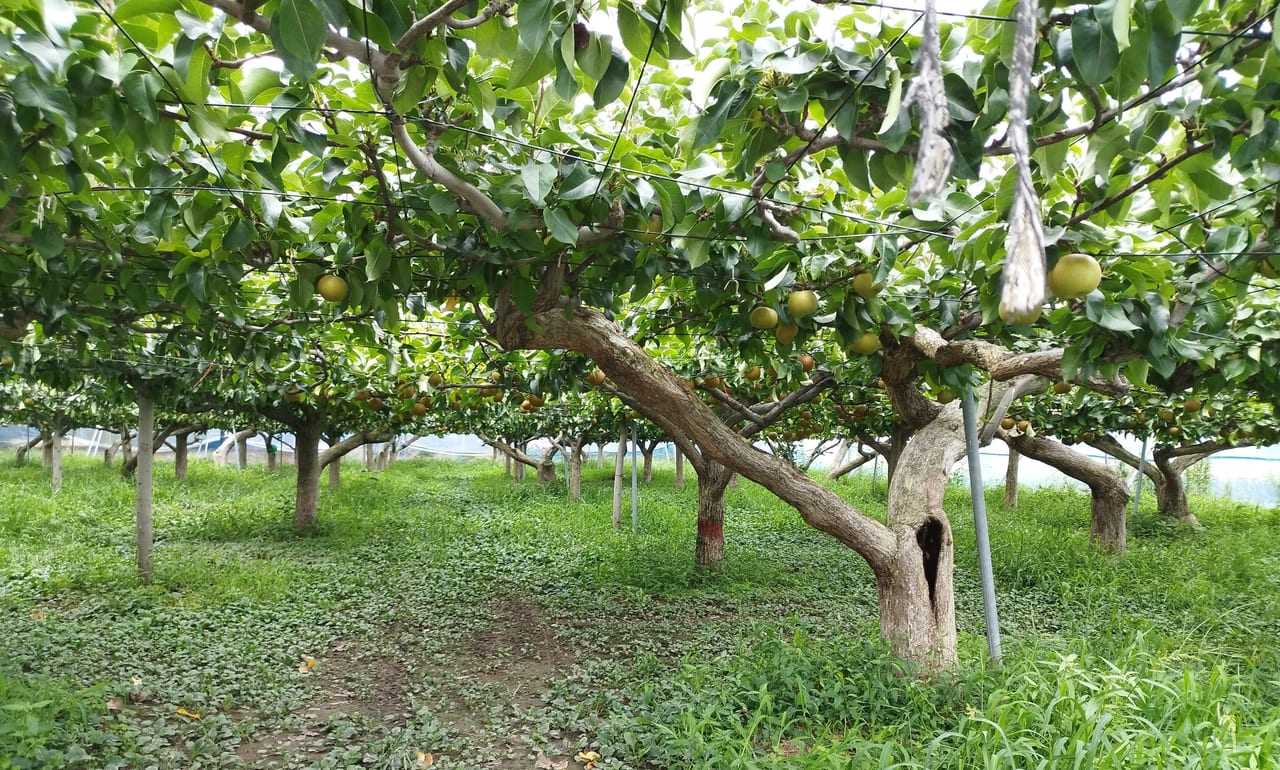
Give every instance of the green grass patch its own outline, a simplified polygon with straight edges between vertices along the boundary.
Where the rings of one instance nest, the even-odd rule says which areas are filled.
[[[174,482],[159,465],[156,501],[156,579],[139,585],[133,567],[132,486],[98,463],[69,457],[64,490],[52,495],[46,471],[32,465],[0,471],[0,768],[413,767],[426,751],[444,768],[531,767],[542,757],[554,765],[584,748],[600,752],[602,768],[1103,768],[1276,766],[1280,723],[1280,513],[1218,500],[1196,500],[1203,532],[1172,528],[1145,507],[1131,523],[1129,551],[1118,560],[1098,554],[1088,543],[1088,499],[1068,489],[1023,490],[1018,510],[1003,510],[997,489],[987,500],[1006,658],[999,670],[987,663],[967,490],[953,484],[945,501],[955,529],[961,666],[953,677],[927,684],[907,676],[876,639],[878,608],[870,569],[850,550],[808,528],[766,492],[745,481],[727,494],[727,563],[721,575],[700,575],[692,564],[696,493],[693,480],[678,492],[669,467],[640,489],[640,531],[617,531],[611,527],[612,468],[587,467],[582,501],[568,501],[561,487],[513,484],[490,462],[402,461],[380,475],[346,466],[341,490],[322,492],[320,530],[302,538],[291,532],[292,474],[220,469],[195,461],[188,482]],[[857,476],[830,486],[872,516],[884,514],[884,483]]]

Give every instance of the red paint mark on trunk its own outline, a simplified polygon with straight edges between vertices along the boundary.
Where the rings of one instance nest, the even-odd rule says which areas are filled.
[[[723,540],[723,522],[708,520],[699,520],[698,525],[698,537],[707,540]]]

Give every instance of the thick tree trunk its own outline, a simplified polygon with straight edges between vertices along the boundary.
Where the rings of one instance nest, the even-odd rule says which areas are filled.
[[[1177,467],[1175,460],[1158,448],[1154,454],[1154,464],[1159,473],[1155,485],[1158,513],[1182,525],[1194,528],[1200,528],[1200,523],[1190,510],[1187,496],[1184,472],[1185,468]]]
[[[1020,454],[1015,448],[1009,446],[1004,485],[1004,509],[1014,509],[1018,507],[1018,470]]]
[[[175,476],[175,480],[186,480],[188,476],[190,432],[179,432],[174,436],[175,442],[174,446]]]
[[[628,435],[626,424],[624,421],[619,432],[618,446],[615,456],[615,469],[613,499],[613,525],[615,530],[622,530],[622,496],[624,484],[625,458],[627,449]]]
[[[549,461],[544,461],[538,464],[537,469],[537,481],[539,485],[544,486],[555,483],[557,477],[554,460]]]
[[[1130,496],[1120,475],[1101,463],[1056,441],[1039,436],[1032,438],[1024,436],[1006,437],[1006,442],[1023,455],[1044,463],[1087,485],[1091,492],[1091,538],[1105,553],[1122,554],[1126,546],[1126,506]]]
[[[242,471],[247,470],[248,460],[248,439],[255,431],[249,430],[243,431],[237,434],[237,444],[236,448],[237,454],[237,468]]]
[[[685,453],[681,451],[680,446],[676,446],[676,492],[685,489]]]
[[[139,444],[136,477],[136,510],[135,533],[137,565],[141,579],[145,582],[150,582],[153,575],[153,522],[152,518],[154,466],[154,401],[146,387],[140,384],[136,389],[139,416],[138,429]]]
[[[46,438],[42,446],[42,465],[46,468],[52,469],[54,462],[54,449],[55,445],[59,440],[55,431],[46,434]]]
[[[963,426],[958,402],[951,403],[897,452],[897,472],[890,477],[888,521],[896,536],[896,549],[889,563],[876,571],[880,606],[881,633],[898,655],[932,670],[951,668],[956,662],[956,631],[953,581],[954,559],[952,531],[942,503],[951,469],[965,454]]]
[[[336,490],[340,488],[340,471],[341,459],[339,458],[331,462],[328,468],[328,488],[331,490]]]
[[[732,471],[712,461],[703,463],[698,473],[698,509],[697,532],[695,547],[695,564],[698,571],[703,572],[719,571],[723,567],[724,551],[724,495],[730,480],[735,475]]]
[[[642,450],[643,459],[641,480],[647,484],[652,481],[653,467],[653,460],[656,449],[656,444]]]
[[[295,427],[295,452],[297,475],[294,522],[295,532],[304,533],[313,530],[317,522],[317,515],[321,466],[319,460],[319,445],[322,430],[319,424],[307,423]]]

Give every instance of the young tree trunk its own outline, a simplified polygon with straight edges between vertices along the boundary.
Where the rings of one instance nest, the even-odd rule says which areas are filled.
[[[333,460],[328,467],[328,488],[331,490],[336,490],[340,488],[340,470],[341,458]]]
[[[364,462],[366,471],[373,471],[375,462],[374,447],[372,443],[364,444]]]
[[[732,471],[713,461],[703,462],[697,476],[698,508],[697,533],[695,547],[695,568],[701,572],[719,571],[723,567],[724,549],[724,495],[730,480],[734,475]]]
[[[1009,509],[1016,509],[1018,505],[1018,470],[1020,454],[1015,448],[1009,446],[1004,485],[1004,508]]]
[[[1087,485],[1091,492],[1091,538],[1104,553],[1120,555],[1124,552],[1126,545],[1126,507],[1129,495],[1123,479],[1103,463],[1099,462],[1056,441],[1039,436],[1032,438],[1024,436],[1007,437],[1005,441],[1023,455],[1044,463]]]
[[[135,532],[137,567],[142,581],[149,583],[153,575],[153,522],[152,517],[154,465],[154,401],[146,385],[140,385],[135,388],[139,414],[138,431],[139,446],[136,479],[136,511]]]
[[[582,470],[583,458],[581,438],[570,445],[567,456],[569,495],[572,500],[580,500],[582,496]]]
[[[54,462],[54,448],[59,439],[55,432],[51,431],[46,434],[46,439],[42,445],[42,465],[46,468],[52,469]]]
[[[180,432],[175,435],[174,453],[175,467],[175,480],[186,480],[188,476],[189,454],[189,441],[191,432]]]
[[[63,416],[60,411],[55,413],[53,425],[51,446],[51,472],[52,488],[55,493],[60,491],[63,483],[62,445],[63,441]]]
[[[615,457],[615,469],[613,499],[613,525],[615,530],[622,530],[622,496],[624,484],[625,459],[627,447],[628,435],[626,423],[623,422],[619,432],[618,447]]]
[[[237,433],[237,466],[239,470],[243,471],[247,469],[248,461],[248,440],[249,436],[253,435],[254,431],[250,430]]]
[[[837,447],[835,456],[833,458],[828,474],[828,478],[837,478],[839,477],[831,474],[838,468],[844,464],[848,453],[854,443],[853,439],[849,438],[842,439]]]
[[[321,435],[321,427],[317,421],[295,426],[295,455],[297,471],[297,486],[295,502],[294,529],[300,533],[310,532],[316,527],[320,477],[319,446]]]
[[[263,434],[266,454],[266,462],[268,472],[275,472],[278,467],[277,447],[273,436],[269,434]]]
[[[680,447],[676,445],[675,450],[675,489],[678,491],[683,489],[685,481],[684,476],[684,454]]]
[[[653,459],[657,446],[656,442],[642,449],[643,460],[641,480],[645,483],[652,482],[653,466]]]
[[[604,443],[600,443],[596,445],[596,465],[599,469],[604,467]]]
[[[504,455],[504,476],[509,479],[513,477],[513,459],[508,455]],[[495,453],[497,450],[495,447]]]

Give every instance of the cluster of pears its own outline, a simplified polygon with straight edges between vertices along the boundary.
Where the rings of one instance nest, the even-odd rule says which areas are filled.
[[[799,332],[799,326],[795,323],[779,324],[778,311],[767,305],[758,305],[750,311],[749,322],[753,328],[761,330],[776,329],[775,335],[779,343],[788,344],[794,341]],[[797,320],[810,316],[818,311],[819,299],[815,291],[808,289],[796,289],[789,293],[786,300],[787,312],[792,319]],[[872,275],[868,270],[854,276],[852,284],[854,292],[865,299],[874,296],[882,290],[884,284],[876,284]],[[862,355],[872,355],[880,349],[879,336],[868,330],[849,344],[848,349]]]

